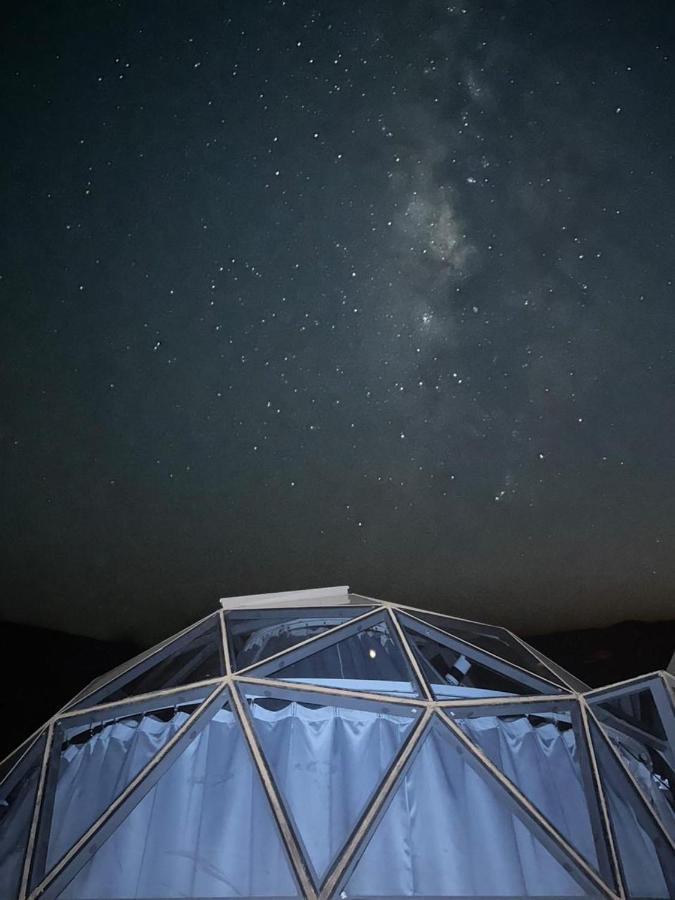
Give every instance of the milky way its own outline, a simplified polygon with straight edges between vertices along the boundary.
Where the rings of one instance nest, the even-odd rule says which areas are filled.
[[[430,606],[531,632],[672,614],[675,504],[674,303],[673,18],[668,4],[651,4],[649,16],[633,3],[307,3],[23,4],[3,35],[4,187],[0,293],[3,348],[2,486],[3,604],[7,617],[92,634],[159,638],[209,610],[221,595],[348,583],[362,593]]]

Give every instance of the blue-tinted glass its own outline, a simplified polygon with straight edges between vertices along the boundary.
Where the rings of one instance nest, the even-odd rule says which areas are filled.
[[[412,615],[444,631],[525,669],[538,676],[566,687],[564,683],[527,648],[521,644],[505,629],[493,626],[456,619],[419,611],[412,611]]]
[[[401,618],[405,635],[417,657],[420,665],[437,699],[444,700],[532,694],[537,692],[536,688],[521,683],[472,658],[469,652],[464,652],[452,644],[452,639],[448,637],[447,644],[442,634],[434,638],[405,624],[405,618]]]
[[[33,746],[0,787],[0,897],[11,898],[18,896],[25,856],[34,809],[35,801],[46,741],[43,736]]]
[[[471,767],[453,745],[454,737],[432,729],[424,740],[410,767],[400,781],[384,814],[375,827],[345,887],[336,897],[425,897],[584,896],[584,891],[525,825],[513,815],[494,784]]]
[[[48,828],[48,842],[46,870],[50,870],[69,849],[88,829],[185,722],[194,707],[177,710],[171,708],[100,723],[91,728],[87,722],[72,725],[63,730],[52,816]]]
[[[249,696],[250,710],[256,732],[274,779],[292,819],[307,856],[320,880],[344,845],[405,740],[415,720],[415,716],[400,709],[392,711],[309,705],[298,700],[285,700]]]
[[[666,898],[675,895],[675,853],[661,834],[647,806],[643,804],[611,748],[607,745],[595,723],[591,722],[591,733],[600,775],[605,793],[614,838],[630,896],[637,897]]]
[[[231,712],[225,708],[217,713],[101,847],[60,896],[61,900],[101,900],[105,898],[162,898],[299,897],[298,891],[273,817],[240,727]]]
[[[34,741],[26,741],[4,759],[0,767],[0,793],[2,790],[2,782],[11,771],[19,760],[24,756],[31,746]]]
[[[363,629],[347,638],[319,650],[292,664],[269,673],[269,677],[289,681],[309,683],[345,689],[409,696],[417,696],[412,674],[398,643],[385,622],[378,622]]]
[[[485,716],[462,718],[459,711],[454,721],[492,762],[561,833],[566,840],[598,871],[599,867],[588,802],[595,803],[595,799],[586,797],[580,766],[580,747],[571,720],[571,716],[568,712],[551,714],[538,710],[531,715],[509,716]],[[608,870],[600,874],[606,879],[612,877]]]
[[[665,740],[658,738],[647,732],[635,728],[622,716],[616,715],[616,708],[602,703],[594,703],[592,708],[605,733],[621,756],[622,760],[648,799],[654,810],[675,841],[675,772],[672,765],[673,751]]]
[[[218,617],[214,617],[209,622],[194,629],[194,634],[185,635],[158,651],[152,659],[143,661],[93,693],[80,699],[74,708],[84,708],[103,703],[108,703],[134,696],[189,684],[222,676],[224,672],[222,641]]]
[[[337,626],[367,612],[369,607],[357,606],[344,606],[332,608],[260,609],[254,610],[239,610],[228,613],[226,623],[233,669],[241,669],[291,647],[326,630]]]
[[[624,693],[609,700],[604,700],[601,695],[597,699],[591,696],[587,699],[595,711],[601,710],[618,721],[665,742],[666,735],[651,689],[647,688]]]

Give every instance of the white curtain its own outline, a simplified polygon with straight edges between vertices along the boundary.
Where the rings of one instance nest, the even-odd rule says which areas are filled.
[[[278,833],[240,730],[231,713],[223,709],[203,730],[62,893],[62,900],[148,898],[287,897],[299,895]],[[432,731],[403,779],[345,889],[345,896],[575,896],[584,892],[533,835],[511,814],[496,791],[464,761],[452,744]],[[382,713],[264,701],[251,707],[259,739],[308,855],[317,871],[323,873],[337,854],[407,734],[411,719]],[[484,749],[593,864],[595,852],[581,785],[572,731],[561,731],[552,723],[534,726],[525,718],[506,720],[486,717],[462,723]],[[187,714],[179,712],[167,723],[151,716],[109,724],[89,739],[69,747],[63,755],[49,855],[54,862],[180,725]],[[636,822],[625,819],[625,828],[639,833],[630,850],[638,865],[652,866],[654,849]],[[651,896],[668,896],[659,875],[650,879]]]
[[[0,898],[12,898],[18,895],[22,873],[27,842],[33,816],[35,796],[40,772],[41,753],[44,748],[44,742],[38,742],[38,747],[31,754],[32,765],[22,781],[17,784],[0,803]]]
[[[255,774],[243,736],[231,713],[223,709],[187,748],[60,896],[64,899],[151,898],[281,897],[298,895],[266,798]],[[99,770],[99,777],[105,779],[105,772]]]
[[[663,871],[653,841],[640,824],[639,806],[635,801],[633,793],[623,790],[623,776],[620,766],[601,741],[597,740],[596,749],[600,766],[604,776],[603,781],[609,809],[616,836],[617,849],[620,855],[630,896],[663,898],[671,896],[663,875]],[[648,797],[659,789],[650,768],[643,762],[633,758],[630,769]],[[672,878],[675,874],[675,856],[661,839],[664,855],[668,857]],[[664,822],[673,823],[663,809]]]
[[[159,751],[189,716],[185,711],[179,711],[167,722],[150,715],[138,719],[130,718],[108,724],[101,729],[90,734],[87,728],[76,743],[71,743],[62,754],[55,797],[53,819],[47,855],[47,870],[52,867],[136,776],[152,756]]]
[[[347,886],[346,896],[470,896],[583,896],[583,891],[557,862],[513,815],[494,791],[441,736],[432,731],[399,788]]]
[[[414,717],[334,707],[311,708],[295,702],[276,710],[255,703],[252,708],[257,735],[309,859],[320,877],[324,875],[356,825],[360,815],[379,786],[415,721]]]

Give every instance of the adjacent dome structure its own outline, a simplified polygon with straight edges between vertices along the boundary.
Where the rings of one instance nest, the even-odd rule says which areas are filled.
[[[199,898],[514,897],[675,897],[675,725],[672,678],[661,672],[593,691],[505,629],[358,596],[345,587],[225,599],[220,610],[91,684],[0,765],[0,898],[77,900]]]

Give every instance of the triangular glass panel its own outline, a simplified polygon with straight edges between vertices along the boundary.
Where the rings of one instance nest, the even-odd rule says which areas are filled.
[[[205,728],[193,739],[171,766],[95,853],[60,895],[60,900],[99,900],[103,898],[159,898],[300,897],[278,829],[240,726],[227,706],[218,711]]]
[[[384,813],[366,838],[365,849],[336,897],[426,897],[585,896],[585,890],[541,842],[534,832],[515,816],[494,780],[468,763],[455,738],[445,726],[439,725],[430,729],[397,786]]]
[[[548,688],[540,686],[536,678],[522,674],[525,680],[521,681],[520,674],[498,660],[488,663],[482,656],[479,660],[480,651],[471,651],[451,637],[430,626],[419,623],[399,613],[398,617],[407,639],[415,654],[436,698],[440,700],[467,699],[501,696],[526,695],[549,692]]]
[[[53,801],[50,821],[41,820],[41,829],[46,847],[45,873],[52,868],[124,790],[153,757],[173,736],[194,710],[195,705],[178,709],[173,706],[92,724],[86,720],[63,719],[54,737],[60,744],[51,759],[49,783],[53,783]],[[34,877],[41,878],[43,873],[37,872]]]
[[[23,869],[46,742],[46,738],[42,735],[21,759],[17,758],[17,766],[6,773],[6,777],[0,788],[0,897],[12,898],[18,896]]]
[[[562,706],[554,712],[535,704],[529,704],[529,711],[521,709],[518,714],[481,715],[478,708],[467,714],[458,709],[447,711],[467,736],[587,861],[607,883],[613,884],[614,879],[602,837],[598,834],[600,854],[594,836],[599,830],[600,815],[591,784],[587,779],[587,749],[583,737],[578,733],[578,716],[573,716],[571,703],[567,710]]]
[[[529,649],[548,669],[554,673],[560,683],[565,685],[567,689],[577,693],[582,693],[590,690],[590,686],[568,670],[564,668],[541,651],[540,647],[535,648],[528,644]]]
[[[265,758],[318,884],[340,852],[405,741],[421,710],[398,705],[387,707],[382,704],[345,707],[336,697],[334,703],[323,705],[308,703],[302,694],[289,692],[285,698],[268,691],[264,698],[246,690],[251,718]]]
[[[208,627],[207,623],[211,623],[220,614],[216,613],[178,633],[174,634],[128,659],[93,679],[65,705],[65,709],[69,711],[77,706],[81,698],[87,698],[87,705],[89,705],[89,698],[100,689],[110,684],[132,669],[137,674],[142,671],[141,667],[149,657],[153,657],[155,662],[159,660],[167,646],[175,643],[177,647],[189,631],[192,636],[201,627]]]
[[[266,677],[292,682],[318,685],[347,690],[415,697],[419,695],[412,672],[397,639],[384,618],[367,619],[341,640],[332,639],[324,645],[321,637],[316,639],[316,650],[311,643],[304,648],[301,656],[288,665],[283,656],[269,665],[263,664],[260,671]],[[249,674],[256,677],[258,670],[254,669]]]
[[[651,688],[647,685],[636,688],[628,688],[617,695],[612,695],[610,699],[604,699],[602,695],[597,696],[591,695],[586,699],[597,714],[599,710],[603,711],[618,723],[624,725],[635,734],[638,733],[653,737],[662,741],[667,741],[666,734]]]
[[[665,898],[675,896],[675,853],[659,827],[650,809],[636,790],[608,742],[594,721],[590,721],[590,727],[595,755],[607,803],[610,821],[615,842],[628,892],[631,897]]]
[[[669,744],[651,690],[646,689],[608,701],[596,700],[592,697],[587,698],[606,735],[620,755],[624,763],[650,802],[652,809],[675,840],[675,769],[673,765],[673,748]]]
[[[528,649],[516,640],[506,629],[415,610],[411,611],[411,615],[445,632],[526,670],[569,691],[569,687],[559,676],[555,674]]]
[[[351,605],[341,607],[254,609],[232,611],[227,614],[226,623],[232,668],[238,670],[254,664],[273,655],[365,613],[373,607]]]
[[[2,790],[2,783],[7,776],[22,757],[25,755],[32,745],[38,738],[33,736],[32,738],[24,742],[15,750],[5,757],[0,765],[0,790]]]
[[[81,698],[72,708],[81,709],[103,703],[108,703],[141,694],[154,692],[223,676],[224,668],[222,641],[219,619],[216,615],[158,650],[95,691]]]

